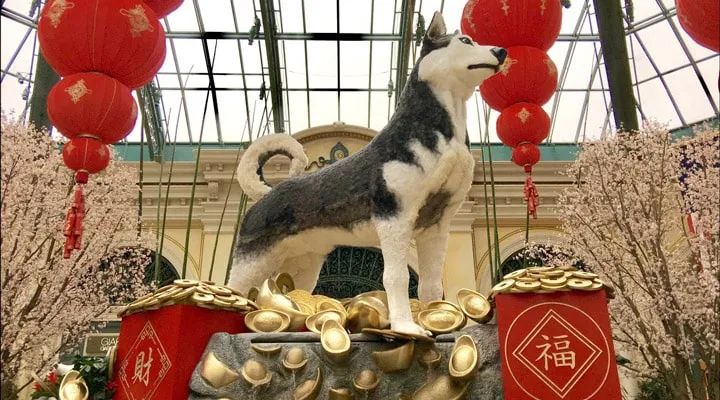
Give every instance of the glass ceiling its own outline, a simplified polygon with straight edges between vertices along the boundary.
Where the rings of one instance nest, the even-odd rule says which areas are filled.
[[[276,131],[279,126],[292,133],[311,127],[339,121],[381,130],[394,109],[400,55],[404,40],[409,40],[409,70],[419,55],[415,34],[419,16],[423,15],[425,27],[436,9],[443,12],[449,31],[458,30],[465,0],[189,0],[162,22],[168,35],[166,60],[155,81],[160,93],[159,113],[166,142],[235,143]],[[717,116],[719,55],[696,44],[679,26],[673,0],[635,0],[632,15],[626,17],[627,44],[639,118],[656,118],[674,128]],[[609,96],[592,1],[575,1],[569,9],[564,9],[561,36],[549,53],[559,69],[559,87],[554,97],[544,106],[554,121],[548,142],[559,143],[576,142],[599,137],[604,128],[612,127]],[[35,28],[38,12],[31,13],[31,0],[2,0],[2,108],[20,113],[27,105],[38,45]],[[468,104],[468,130],[473,143],[488,137],[497,143],[494,125],[498,112],[487,113],[478,92]],[[141,138],[141,123],[126,140],[137,143]],[[411,23],[402,10],[414,3]],[[259,35],[252,35],[255,23],[259,24]],[[274,23],[276,30],[264,28]]]

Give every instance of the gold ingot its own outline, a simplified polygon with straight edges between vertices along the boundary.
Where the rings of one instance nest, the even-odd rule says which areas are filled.
[[[292,371],[296,371],[300,369],[306,365],[308,361],[304,350],[300,347],[293,347],[288,351],[283,359],[282,363],[284,367]]]
[[[574,277],[584,279],[592,279],[600,277],[597,274],[589,272],[579,271],[574,271],[573,274]]]
[[[201,377],[205,379],[210,386],[217,389],[224,387],[236,381],[240,378],[239,374],[232,370],[218,359],[213,352],[209,352],[203,361],[200,372]]]
[[[456,298],[462,312],[469,318],[478,323],[485,323],[492,319],[493,313],[492,308],[488,300],[480,293],[470,289],[460,289],[457,294]]]
[[[372,356],[376,365],[384,372],[388,372],[405,371],[410,367],[414,353],[415,343],[414,341],[410,341],[403,345],[387,351],[373,351]]]
[[[429,369],[436,367],[440,363],[442,356],[440,352],[433,347],[426,350],[419,356],[418,361],[422,366]]]
[[[246,297],[248,300],[255,301],[257,298],[259,291],[260,290],[256,287],[251,287],[248,291]]]
[[[425,307],[421,301],[417,299],[411,298],[409,300],[411,312],[416,313],[417,313],[424,310],[426,308]]]
[[[374,371],[369,369],[366,369],[357,374],[353,380],[353,385],[357,391],[367,392],[371,391],[376,388],[379,383],[379,378]]]
[[[504,275],[503,279],[517,279],[523,277],[529,272],[525,269],[520,269],[515,271],[514,271]]]
[[[461,380],[468,380],[472,378],[477,369],[478,355],[476,345],[472,337],[468,335],[463,335],[456,339],[449,361],[449,373],[451,377]]]
[[[461,310],[459,306],[449,301],[443,300],[439,300],[430,302],[426,305],[425,310],[430,310],[441,309],[451,311],[456,311],[460,312]]]
[[[344,327],[338,323],[338,321],[332,319],[328,319],[324,323],[321,329],[321,345],[324,350],[331,359],[337,362],[343,361],[349,355],[351,348],[351,341],[349,336]]]
[[[318,397],[319,390],[322,385],[322,376],[320,368],[318,368],[317,373],[316,379],[311,379],[307,380],[296,388],[293,394],[293,400],[314,400]]]
[[[241,374],[246,381],[254,387],[263,385],[268,383],[272,378],[272,373],[268,372],[264,366],[257,361],[251,359],[251,360],[246,361],[241,370]]]
[[[334,299],[322,299],[316,303],[316,312],[319,312],[329,310],[335,310],[344,313],[346,312],[345,307],[338,301]]]
[[[567,286],[571,288],[572,289],[582,290],[586,290],[590,289],[593,285],[593,282],[589,280],[576,278],[571,278],[567,280]]]
[[[304,290],[296,289],[286,294],[287,297],[294,301],[299,305],[304,304],[310,307],[312,310],[310,314],[314,313],[317,301],[312,294]]]
[[[355,296],[355,299],[361,299],[374,298],[378,300],[384,304],[386,308],[388,304],[387,295],[386,291],[377,290],[376,291],[372,291],[359,294],[359,295]]]
[[[265,356],[271,356],[277,354],[282,350],[282,346],[278,345],[265,347],[254,344],[251,344],[251,349]]]
[[[535,280],[531,281],[533,282],[519,281],[515,283],[515,288],[516,288],[522,291],[534,291],[540,289],[541,285],[541,282]]]
[[[540,279],[541,284],[546,286],[559,287],[566,285],[568,280],[563,275],[562,277],[554,278],[544,278]]]
[[[354,395],[349,388],[330,388],[328,392],[328,400],[354,400]]]
[[[306,314],[311,315],[315,313],[315,307],[305,303],[296,301],[296,303],[300,309],[300,311]]]
[[[183,287],[181,288],[193,287],[197,286],[201,283],[196,280],[182,279],[177,279],[173,281],[174,286]]]
[[[430,331],[435,335],[453,332],[461,328],[465,320],[464,314],[460,311],[441,309],[432,309],[430,310],[425,310],[419,313],[418,317],[421,326]]]
[[[261,310],[253,311],[245,315],[245,323],[248,328],[254,332],[261,333],[282,332],[287,330],[290,325],[290,317],[286,314],[282,312],[274,310],[264,309],[266,310]]]
[[[441,375],[421,386],[413,395],[413,400],[435,400],[439,399],[448,400],[459,400],[464,398],[470,382],[457,382],[447,375]]]
[[[276,274],[273,278],[274,283],[275,282],[281,293],[286,294],[291,291],[295,290],[295,284],[293,279],[291,275],[285,272]]]
[[[302,312],[296,303],[288,297],[281,293],[274,281],[266,279],[261,286],[256,301],[261,308],[267,308],[283,312],[289,316],[291,321],[288,329],[293,332],[296,331],[305,324],[305,320],[309,315]]]
[[[89,391],[85,381],[78,371],[72,370],[66,374],[61,383],[59,389],[59,400],[87,400],[89,396]]]
[[[385,329],[390,327],[389,314],[387,309],[378,298],[369,297],[355,300],[348,306],[347,317],[347,324],[352,333],[359,333],[365,328]]]
[[[346,317],[344,313],[336,310],[326,310],[312,315],[306,319],[306,327],[311,331],[320,334],[323,326],[324,322],[331,319],[336,320],[341,326],[345,326],[346,321]]]
[[[113,344],[108,350],[106,354],[108,375],[109,381],[114,381],[114,376],[115,364],[117,357],[117,352],[118,346]]]

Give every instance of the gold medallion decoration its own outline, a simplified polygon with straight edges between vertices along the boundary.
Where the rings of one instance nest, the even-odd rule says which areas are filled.
[[[120,12],[121,15],[128,17],[130,27],[131,37],[138,37],[142,32],[146,31],[150,32],[154,32],[154,28],[152,27],[148,18],[142,5],[138,4],[134,8],[129,10],[125,9],[121,9]]]
[[[82,97],[88,94],[92,94],[92,92],[85,84],[84,79],[80,79],[74,84],[68,87],[64,91],[70,96],[71,100],[74,104],[78,103]]]
[[[521,123],[525,124],[530,116],[531,116],[531,113],[524,107],[515,115],[520,119]]]
[[[50,8],[46,15],[50,18],[51,25],[55,28],[59,26],[62,17],[65,11],[68,9],[74,8],[75,4],[66,0],[55,0],[50,6]]]
[[[548,73],[551,74],[557,73],[556,72],[557,70],[555,65],[553,61],[549,58],[546,58],[544,61],[548,69]]]
[[[513,59],[509,57],[506,57],[506,58],[502,65],[500,66],[499,71],[501,73],[505,76],[509,74],[511,66],[518,63],[518,59]]]

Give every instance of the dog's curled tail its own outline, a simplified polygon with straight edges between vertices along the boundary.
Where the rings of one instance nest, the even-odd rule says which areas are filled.
[[[244,153],[239,163],[237,170],[237,180],[242,189],[248,196],[252,200],[257,201],[273,189],[264,182],[262,172],[262,167],[272,156],[280,154],[287,156],[291,159],[290,170],[290,176],[297,176],[305,169],[308,163],[308,159],[304,152],[302,145],[288,134],[273,134],[260,137],[252,143]]]

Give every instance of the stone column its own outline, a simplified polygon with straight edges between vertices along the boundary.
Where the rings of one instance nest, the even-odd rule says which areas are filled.
[[[451,229],[448,247],[444,268],[443,277],[445,296],[446,300],[455,301],[455,297],[458,290],[464,288],[475,289],[476,285],[475,281],[474,270],[475,260],[474,262],[472,232],[469,223],[467,227],[463,226],[462,227],[454,226]]]

